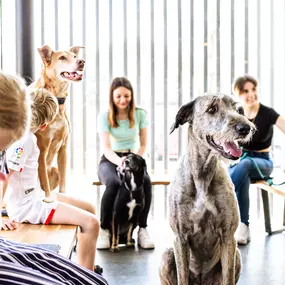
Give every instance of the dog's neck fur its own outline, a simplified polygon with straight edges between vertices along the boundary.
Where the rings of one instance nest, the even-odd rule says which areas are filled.
[[[127,189],[131,191],[135,191],[139,189],[143,184],[143,172],[138,172],[137,175],[135,175],[130,171],[127,170],[125,173],[124,182],[126,185]],[[133,178],[133,182],[132,180]],[[133,184],[134,182],[134,186]]]
[[[196,189],[203,189],[207,193],[208,188],[211,183],[216,171],[218,162],[218,158],[208,147],[204,146],[200,141],[195,138],[195,135],[189,127],[189,135],[188,137],[190,146],[188,149],[189,154],[185,157],[186,161],[184,162],[188,164],[189,174],[189,181],[193,181]],[[203,178],[207,177],[207,179]]]
[[[66,98],[68,95],[69,82],[65,81],[59,81],[56,74],[55,75],[53,71],[48,72],[46,67],[44,67],[41,73],[41,77],[36,81],[35,85],[38,89],[39,88],[41,87],[46,89],[58,98]]]
[[[31,84],[30,88],[44,88],[53,94],[55,97],[60,98],[66,98],[68,95],[69,82],[65,81],[59,81],[56,74],[55,75],[54,71],[48,71],[46,65],[42,70],[40,78],[38,80]],[[59,105],[59,114],[64,115],[65,111],[65,103]]]

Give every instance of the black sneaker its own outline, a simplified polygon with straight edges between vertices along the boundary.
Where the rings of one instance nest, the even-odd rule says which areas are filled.
[[[98,265],[95,265],[95,267],[94,272],[100,275],[102,275],[103,272],[103,268]]]

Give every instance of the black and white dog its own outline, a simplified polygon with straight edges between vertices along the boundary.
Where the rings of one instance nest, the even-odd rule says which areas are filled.
[[[134,241],[132,238],[132,234],[137,225],[139,216],[144,207],[145,201],[143,185],[144,183],[144,175],[146,171],[146,161],[140,156],[132,153],[127,155],[125,162],[123,167],[118,167],[117,170],[119,176],[122,182],[116,197],[113,210],[112,226],[111,247],[112,252],[118,251],[119,237],[126,236],[127,238],[127,247],[134,247]]]

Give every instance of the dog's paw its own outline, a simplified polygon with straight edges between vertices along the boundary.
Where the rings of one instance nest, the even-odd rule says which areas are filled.
[[[111,252],[119,252],[119,247],[117,246],[112,246],[110,249]]]

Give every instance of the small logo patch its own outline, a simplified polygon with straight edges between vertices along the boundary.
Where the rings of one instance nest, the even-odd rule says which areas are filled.
[[[15,152],[18,158],[21,157],[24,151],[24,148],[22,147],[17,147],[15,150]]]
[[[34,190],[34,188],[30,188],[30,189],[25,190],[25,194],[28,194]]]

